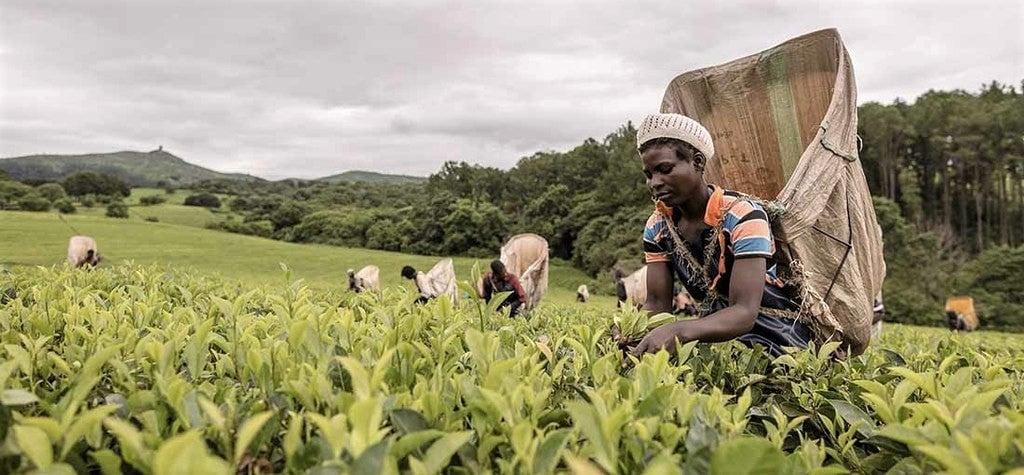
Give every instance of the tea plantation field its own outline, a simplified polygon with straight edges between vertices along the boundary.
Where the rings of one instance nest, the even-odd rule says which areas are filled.
[[[167,265],[194,270],[203,275],[215,275],[257,284],[282,284],[280,265],[285,263],[292,269],[294,276],[319,289],[341,289],[347,287],[346,270],[372,264],[381,267],[381,285],[414,289],[413,283],[400,277],[401,266],[410,265],[426,271],[441,257],[418,256],[376,250],[343,248],[333,246],[290,243],[162,222],[152,223],[134,219],[123,220],[85,214],[66,216],[63,223],[55,213],[35,213],[3,211],[0,215],[0,266],[51,266],[66,261],[67,239],[75,233],[71,228],[96,239],[105,265],[115,265],[126,262]],[[585,273],[554,260],[550,268],[550,291],[546,300],[558,303],[574,302],[577,285],[594,283]],[[486,268],[491,259],[454,258],[456,273],[466,279],[474,265]],[[597,303],[614,306],[614,297],[596,296]],[[204,208],[181,207],[208,213]]]
[[[583,305],[571,302],[569,288],[580,277],[565,267],[553,272],[555,297],[527,319],[509,319],[472,300],[415,305],[411,286],[381,264],[387,288],[380,294],[345,293],[318,260],[357,267],[359,258],[400,266],[403,260],[429,258],[314,246],[298,246],[167,225],[78,218],[115,258],[94,271],[73,271],[59,265],[67,232],[19,213],[0,213],[0,253],[9,270],[0,271],[0,473],[583,473],[999,473],[1024,466],[1024,343],[1018,335],[984,332],[954,335],[944,330],[887,324],[881,340],[860,357],[836,362],[831,345],[771,359],[739,344],[685,345],[674,359],[664,353],[628,362],[610,339],[609,328],[616,319],[629,329],[649,324],[643,314],[617,311],[608,299]],[[472,260],[459,260],[460,277],[468,278]]]

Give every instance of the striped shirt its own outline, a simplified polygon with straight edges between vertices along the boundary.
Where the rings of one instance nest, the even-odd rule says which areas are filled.
[[[669,233],[669,227],[678,225],[679,213],[660,202],[646,223],[643,240],[646,263],[667,262],[675,279],[679,281],[696,300],[705,302],[709,296],[708,285],[717,280],[715,291],[717,298],[708,305],[705,315],[727,307],[730,276],[735,260],[745,258],[767,258],[764,290],[761,307],[791,311],[799,309],[799,301],[793,288],[784,284],[778,277],[774,258],[775,246],[767,214],[761,205],[751,201],[740,199],[743,195],[714,186],[709,186],[710,196],[703,221],[710,227],[702,233],[700,246],[685,242],[686,248],[704,270],[698,271],[692,268],[690,262],[675,253],[675,242]],[[802,324],[763,314],[758,315],[754,331],[740,338],[744,341],[755,342],[768,346],[773,354],[778,354],[778,346],[791,346],[806,347],[809,334]],[[719,246],[713,240],[714,230],[720,223],[725,245],[725,272],[719,272],[719,252],[717,248],[708,261],[704,263],[706,246]],[[702,277],[701,272],[707,276],[707,281]]]

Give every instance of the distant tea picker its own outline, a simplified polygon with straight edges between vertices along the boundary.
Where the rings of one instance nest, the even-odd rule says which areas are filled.
[[[513,236],[501,247],[500,259],[491,262],[491,270],[483,275],[478,285],[479,295],[489,302],[494,293],[511,292],[499,308],[509,308],[511,316],[517,316],[536,308],[547,291],[548,281],[549,250],[547,240],[537,234],[525,233]]]
[[[353,291],[357,293],[368,291],[375,291],[380,290],[379,277],[380,272],[378,267],[374,265],[368,265],[356,272],[352,269],[348,269],[347,273],[349,280],[349,290]]]
[[[69,263],[72,267],[79,268],[85,266],[93,267],[99,264],[102,259],[96,242],[92,237],[79,235],[69,238],[67,257]]]
[[[674,352],[677,343],[737,341],[759,346],[775,357],[790,348],[805,349],[810,342],[840,342],[839,355],[859,355],[870,344],[874,296],[879,293],[885,273],[880,234],[864,174],[857,156],[855,87],[849,58],[836,30],[826,30],[793,39],[773,49],[720,66],[686,73],[671,81],[662,104],[662,113],[647,116],[637,130],[637,144],[643,171],[656,204],[642,235],[647,268],[647,294],[644,309],[653,314],[672,311],[673,283],[677,280],[696,301],[700,318],[670,323],[650,331],[631,351],[636,356],[665,349]],[[776,197],[766,202],[754,196]]]
[[[576,298],[577,302],[586,303],[590,298],[590,293],[588,287],[584,284],[582,284],[577,287]]]
[[[450,257],[440,261],[426,273],[417,270],[411,266],[404,266],[400,274],[405,278],[414,281],[421,296],[416,300],[420,303],[446,295],[453,303],[457,301],[458,291],[453,261]]]

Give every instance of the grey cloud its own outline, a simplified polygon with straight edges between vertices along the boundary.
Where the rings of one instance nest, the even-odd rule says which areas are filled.
[[[725,62],[820,28],[839,26],[854,60],[861,100],[911,99],[930,88],[974,88],[992,79],[1018,84],[1024,76],[1024,37],[1019,26],[1024,17],[1024,5],[1011,1],[976,2],[966,9],[961,2],[607,2],[284,2],[188,1],[14,0],[0,5],[0,157],[32,153],[72,153],[163,146],[188,160],[212,168],[271,177],[314,177],[351,169],[422,174],[434,172],[444,160],[462,160],[506,168],[537,150],[566,149],[589,137],[601,137],[657,108],[665,85],[682,71]]]

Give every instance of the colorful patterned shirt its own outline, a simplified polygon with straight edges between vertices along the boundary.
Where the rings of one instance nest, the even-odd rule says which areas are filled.
[[[677,226],[679,218],[678,212],[660,202],[646,223],[643,238],[646,263],[667,262],[673,275],[698,302],[706,302],[711,295],[709,284],[714,283],[715,298],[706,304],[705,316],[728,306],[729,279],[735,259],[750,258],[764,258],[768,260],[761,307],[790,311],[800,309],[794,288],[787,286],[777,276],[777,266],[773,257],[775,248],[767,213],[758,203],[742,199],[742,194],[709,185],[710,197],[703,221],[710,227],[702,234],[700,247],[684,242],[689,252],[703,270],[694,269],[690,262],[675,252],[675,242],[670,234],[669,226]],[[769,347],[773,354],[780,354],[779,345],[806,347],[809,336],[808,328],[798,322],[760,313],[752,333],[739,338],[744,341],[761,343]],[[720,224],[724,245],[724,269],[720,269],[718,243],[713,242],[715,229]],[[706,258],[705,251],[708,246],[715,246],[715,252]]]

